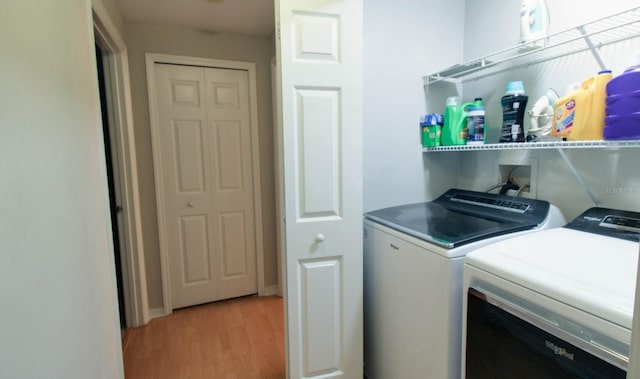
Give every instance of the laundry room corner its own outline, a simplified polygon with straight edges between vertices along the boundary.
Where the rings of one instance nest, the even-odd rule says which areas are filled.
[[[448,171],[452,164],[446,165],[437,172],[430,173],[425,171],[420,142],[419,118],[425,111],[424,89],[420,78],[426,73],[454,63],[462,59],[464,4],[462,0],[443,2],[434,0],[422,1],[401,0],[391,3],[381,0],[369,0],[364,3],[364,150],[364,211],[371,210],[398,204],[430,200],[438,196],[448,187],[444,185],[436,185],[435,191],[430,186],[445,180],[440,174]]]

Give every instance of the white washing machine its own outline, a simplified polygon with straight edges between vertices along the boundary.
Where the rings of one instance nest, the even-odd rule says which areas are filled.
[[[467,255],[464,270],[464,328],[462,373],[465,378],[625,378],[629,353],[640,238],[640,213],[601,208],[591,208],[563,228],[540,231],[483,247]]]
[[[565,221],[558,209],[544,201],[461,190],[451,189],[432,202],[405,205],[370,212],[365,215],[364,268],[364,331],[365,374],[368,379],[421,379],[426,378],[443,379],[460,377],[462,315],[462,286],[464,255],[486,244],[539,229],[564,225]]]

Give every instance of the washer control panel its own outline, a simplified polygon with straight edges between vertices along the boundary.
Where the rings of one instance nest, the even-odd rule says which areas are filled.
[[[632,218],[620,216],[614,216],[610,215],[605,217],[603,221],[600,224],[600,226],[610,228],[629,231],[631,232],[640,233],[640,219],[636,218]]]
[[[475,195],[460,193],[456,193],[449,198],[449,201],[457,202],[484,207],[502,210],[518,213],[525,213],[529,207],[529,204],[519,201],[514,200],[514,198],[510,198],[504,199],[479,195]]]
[[[624,239],[636,242],[640,241],[640,213],[636,212],[598,207],[594,207],[589,209],[566,225],[567,228]]]

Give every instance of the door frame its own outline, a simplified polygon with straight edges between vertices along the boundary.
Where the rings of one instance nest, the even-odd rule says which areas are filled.
[[[93,30],[96,41],[107,54],[104,63],[109,107],[106,111],[112,126],[113,143],[116,151],[114,158],[114,169],[122,204],[122,228],[120,238],[122,257],[122,270],[125,301],[125,315],[128,326],[133,327],[144,325],[150,321],[149,313],[142,231],[135,143],[134,136],[128,56],[125,42],[112,20],[108,12],[101,2],[92,2]]]
[[[284,263],[286,260],[284,247],[286,239],[285,230],[284,186],[283,169],[284,165],[282,141],[282,131],[280,75],[279,76],[277,57],[273,56],[271,62],[272,96],[273,106],[273,125],[274,147],[275,161],[274,166],[275,186],[276,200],[275,198],[276,212],[276,245],[278,276],[278,295],[284,298],[285,270]]]
[[[264,271],[263,234],[260,171],[258,114],[257,109],[257,97],[256,68],[255,63],[173,55],[152,53],[145,54],[151,132],[154,169],[157,214],[158,223],[163,302],[163,310],[165,315],[171,314],[173,309],[172,304],[167,234],[165,200],[163,181],[163,171],[160,162],[161,143],[160,138],[155,78],[155,64],[159,63],[194,66],[213,68],[244,70],[248,72],[249,78],[249,91],[251,130],[251,142],[253,173],[253,182],[256,252],[258,291],[259,296],[265,296]]]

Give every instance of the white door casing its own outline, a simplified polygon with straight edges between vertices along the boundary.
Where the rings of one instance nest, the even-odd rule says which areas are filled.
[[[137,168],[136,160],[128,60],[125,42],[101,2],[92,2],[95,39],[107,53],[105,61],[106,75],[110,78],[107,90],[110,107],[108,111],[113,134],[113,145],[118,173],[115,179],[119,181],[120,195],[118,202],[123,207],[118,219],[121,224],[121,235],[124,294],[126,303],[125,310],[127,326],[134,327],[145,325],[149,320],[144,253],[141,230],[141,223]]]
[[[362,71],[362,0],[279,0],[276,7],[276,19],[278,31],[277,54],[280,65],[283,135],[286,229],[286,279],[287,369],[289,378],[362,378]]]
[[[164,308],[167,315],[173,309],[263,291],[262,269],[261,226],[255,106],[255,73],[241,66],[231,70],[217,67],[228,66],[230,62],[152,55],[147,57],[148,78],[153,73],[154,88],[149,90],[152,121],[159,227],[162,251]],[[183,64],[186,59],[191,66],[174,64],[176,60]]]
[[[284,296],[285,271],[284,267],[285,255],[284,240],[285,242],[285,220],[284,197],[283,163],[282,134],[281,105],[280,92],[281,94],[281,86],[278,65],[276,57],[272,57],[271,67],[273,110],[273,115],[274,159],[275,189],[276,197],[275,201],[276,211],[276,238],[278,277],[278,296]]]

